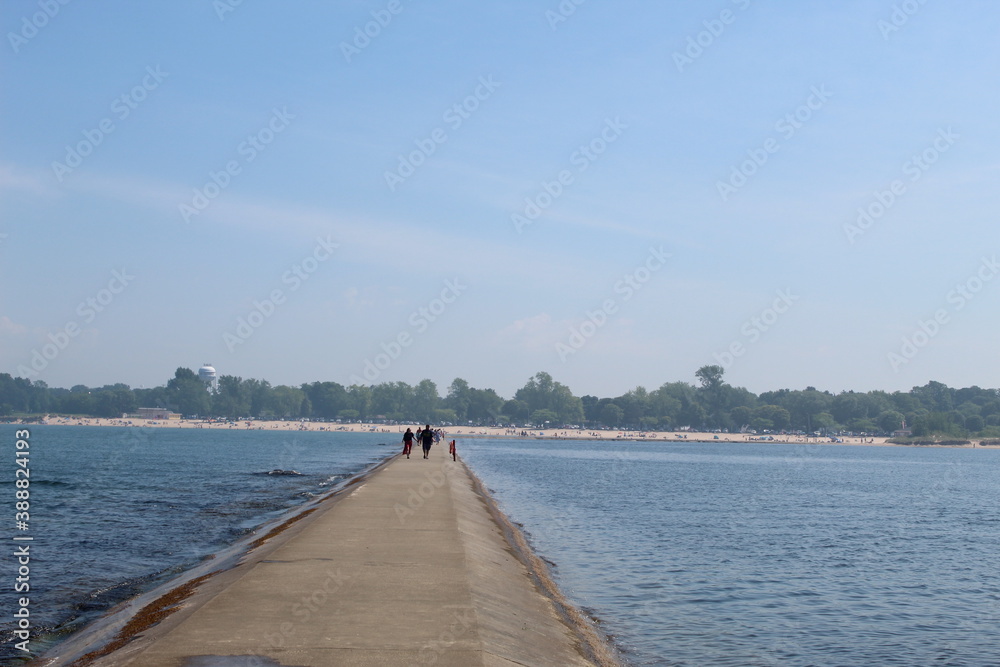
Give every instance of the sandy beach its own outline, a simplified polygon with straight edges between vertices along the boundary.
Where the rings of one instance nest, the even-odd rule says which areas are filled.
[[[554,439],[632,441],[759,442],[796,444],[893,445],[884,437],[847,437],[837,438],[782,434],[764,435],[686,431],[672,432],[578,429],[536,429],[465,426],[441,427],[445,437],[451,439],[466,438]],[[50,416],[43,420],[42,424],[113,427],[166,428],[188,428],[224,430],[338,431],[347,432],[385,433],[388,441],[399,441],[408,427],[415,431],[423,425],[393,425],[358,423],[351,424],[292,420],[247,420],[235,422],[204,420],[170,419],[154,420],[131,418],[117,419]]]
[[[749,442],[819,445],[828,444],[882,446],[913,446],[891,442],[885,437],[843,437],[809,436],[790,434],[769,434],[717,433],[693,431],[651,431],[572,429],[536,429],[469,426],[449,426],[440,428],[447,439],[469,438],[554,439],[610,441],[634,441]],[[361,423],[342,423],[294,420],[245,420],[234,422],[195,419],[87,418],[50,416],[37,423],[48,425],[149,428],[186,428],[224,430],[322,431],[384,433],[389,442],[401,441],[402,435],[409,426],[415,432],[424,425],[392,425]],[[973,447],[986,446],[981,441],[971,440],[967,445],[918,445],[923,446]]]

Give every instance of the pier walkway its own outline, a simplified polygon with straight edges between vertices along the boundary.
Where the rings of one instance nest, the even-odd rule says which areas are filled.
[[[560,603],[558,592],[543,593],[548,577],[527,548],[512,546],[510,529],[461,462],[453,463],[439,445],[425,461],[416,446],[411,459],[397,457],[249,552],[238,566],[200,581],[172,612],[107,655],[93,655],[83,662],[103,666],[170,667],[318,667],[328,665],[559,666],[616,664],[610,651],[574,610]]]

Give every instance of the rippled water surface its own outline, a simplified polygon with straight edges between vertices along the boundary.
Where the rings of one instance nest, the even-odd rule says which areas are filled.
[[[459,450],[513,520],[523,524],[539,554],[556,563],[556,577],[567,596],[596,615],[634,665],[907,665],[1000,665],[1000,450],[717,443],[539,442],[466,440]]]
[[[30,535],[30,606],[33,649],[42,650],[47,643],[79,627],[113,605],[180,573],[289,509],[327,491],[338,482],[395,452],[398,434],[235,430],[214,431],[167,428],[104,428],[65,426],[30,426],[30,530],[18,533],[14,525],[15,426],[0,425],[0,448],[7,463],[0,484],[6,502],[8,546],[0,560],[0,637],[0,664],[19,655],[10,639],[17,594],[12,590],[18,565],[14,557],[14,535]],[[393,447],[378,445],[389,440]]]

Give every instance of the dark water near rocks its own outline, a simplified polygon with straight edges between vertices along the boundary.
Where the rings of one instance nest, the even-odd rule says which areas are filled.
[[[921,665],[1000,665],[1000,450],[717,443],[541,442],[466,440],[459,451],[513,520],[522,523],[538,553],[554,563],[557,580],[567,597],[596,615],[634,665],[830,666]]]
[[[0,665],[24,656],[15,647],[14,631],[18,597],[29,596],[32,653],[39,652],[116,604],[173,577],[268,522],[396,451],[397,434],[236,430],[216,431],[168,428],[103,428],[67,426],[30,426],[30,530],[18,531],[15,522],[15,431],[24,427],[0,425],[3,471],[0,475],[0,510],[5,510],[5,546],[0,557]],[[29,593],[14,592],[19,566],[14,552],[25,544],[30,545]],[[16,536],[32,536],[32,542],[14,542]]]

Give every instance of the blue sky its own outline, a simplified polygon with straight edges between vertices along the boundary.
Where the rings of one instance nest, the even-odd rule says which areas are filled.
[[[136,387],[162,385],[177,367],[212,363],[220,373],[267,379],[274,383],[435,380],[442,394],[455,376],[509,396],[540,369],[582,394],[608,396],[676,380],[691,381],[702,364],[721,363],[729,382],[758,392],[781,388],[904,390],[934,379],[955,386],[999,386],[997,239],[999,127],[997,123],[1000,7],[992,2],[724,0],[659,3],[623,2],[241,2],[100,3],[10,0],[0,5],[4,41],[0,53],[0,371],[64,387],[124,382]]]

